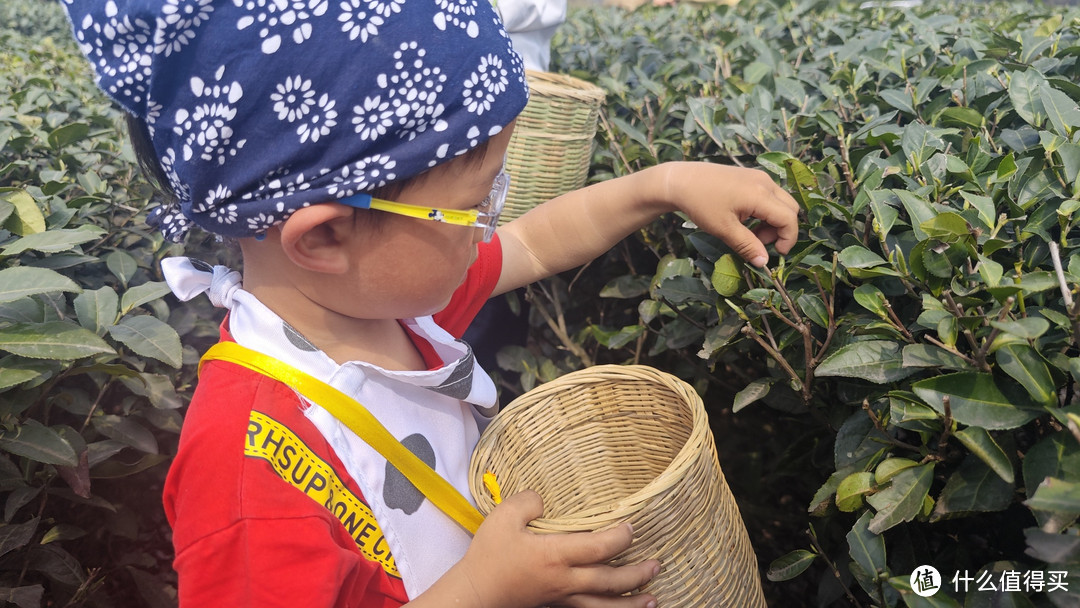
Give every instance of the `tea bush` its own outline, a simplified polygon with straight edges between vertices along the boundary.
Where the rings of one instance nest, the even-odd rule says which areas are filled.
[[[87,65],[75,48],[62,10],[54,3],[29,0],[3,3],[0,14],[0,148],[0,396],[0,501],[4,507],[0,534],[0,602],[27,608],[41,606],[174,606],[175,578],[160,495],[166,464],[174,450],[198,349],[215,336],[214,314],[195,306],[176,307],[159,275],[157,259],[180,252],[144,226],[144,210],[153,190],[140,178],[120,127],[120,116],[94,88]]]
[[[668,160],[695,159],[764,167],[793,192],[803,207],[801,245],[767,270],[748,269],[718,242],[677,217],[658,221],[583,270],[546,281],[529,292],[533,330],[528,346],[504,348],[498,357],[506,396],[594,362],[640,362],[678,373],[706,395],[725,467],[755,542],[773,606],[1079,606],[1080,453],[1076,381],[1080,378],[1080,216],[1080,67],[1080,14],[1074,9],[999,4],[931,3],[915,9],[759,0],[736,7],[645,7],[632,13],[598,7],[575,11],[556,39],[553,68],[600,83],[609,92],[594,158],[593,179],[605,179]],[[7,0],[0,10],[0,349],[0,599],[18,606],[174,606],[175,578],[159,494],[201,351],[215,339],[218,314],[202,301],[180,304],[163,288],[156,261],[179,252],[142,224],[152,190],[138,175],[117,114],[94,88],[57,5],[41,0]],[[913,595],[907,576],[920,564],[934,565],[947,578],[942,592],[930,599]],[[231,255],[210,244],[191,242],[184,250],[204,259]],[[970,592],[956,591],[949,578],[968,572]],[[987,578],[1016,591],[977,591]],[[1048,590],[1062,571],[1069,589]]]
[[[1080,377],[1080,216],[1080,12],[1020,5],[963,4],[847,9],[812,1],[715,8],[642,9],[629,15],[600,10],[578,15],[557,44],[557,68],[601,83],[610,92],[593,172],[601,179],[667,160],[696,159],[765,167],[787,186],[802,205],[801,245],[763,271],[746,266],[716,240],[686,225],[663,221],[642,232],[638,241],[572,278],[572,292],[555,283],[534,294],[538,331],[525,375],[546,375],[599,360],[646,362],[677,371],[702,389],[735,388],[728,422],[764,407],[774,419],[799,422],[783,440],[798,449],[756,456],[765,462],[783,460],[786,475],[821,485],[806,501],[805,540],[786,538],[793,552],[776,559],[767,575],[773,581],[792,579],[812,567],[817,603],[887,606],[1080,606],[1080,455],[1076,382]],[[912,594],[908,576],[921,564],[934,565],[946,578],[941,593],[929,599]],[[742,497],[744,517],[754,523],[754,497]],[[742,454],[727,454],[729,471],[744,464]],[[722,414],[723,395],[712,397],[714,413]]]

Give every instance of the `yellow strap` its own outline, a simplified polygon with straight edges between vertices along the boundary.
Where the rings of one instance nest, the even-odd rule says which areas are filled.
[[[484,517],[454,487],[404,446],[359,402],[326,383],[278,360],[232,342],[220,342],[211,347],[200,361],[200,368],[208,360],[220,360],[237,364],[284,383],[329,412],[385,458],[434,504],[471,533],[475,533]]]

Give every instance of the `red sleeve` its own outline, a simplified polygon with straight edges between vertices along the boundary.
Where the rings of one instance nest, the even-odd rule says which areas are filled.
[[[470,268],[464,282],[457,290],[446,308],[433,316],[436,323],[456,338],[462,337],[469,325],[492,293],[499,279],[502,269],[502,253],[501,244],[497,233],[489,243],[480,243],[477,259]]]
[[[180,608],[226,606],[239,608],[273,606],[303,606],[307,608],[397,608],[408,601],[400,578],[388,575],[380,564],[362,554],[350,532],[325,506],[283,480],[265,460],[245,456],[245,445],[254,440],[253,408],[281,423],[310,453],[322,459],[361,501],[363,496],[315,427],[304,417],[295,393],[286,386],[230,363],[217,361],[206,363],[184,423],[178,452],[165,481],[164,504],[173,533]],[[290,453],[274,452],[282,460],[292,455],[297,475],[312,467]]]

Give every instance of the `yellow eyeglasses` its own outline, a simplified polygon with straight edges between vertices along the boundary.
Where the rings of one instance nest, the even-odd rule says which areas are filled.
[[[375,198],[365,193],[359,193],[339,200],[340,203],[359,209],[373,209],[413,218],[441,222],[460,226],[484,228],[483,241],[490,242],[498,223],[499,217],[505,205],[510,181],[509,175],[504,171],[500,171],[493,183],[491,192],[478,207],[466,210],[439,208],[407,204]]]

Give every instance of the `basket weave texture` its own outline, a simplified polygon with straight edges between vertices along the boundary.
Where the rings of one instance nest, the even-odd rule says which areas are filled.
[[[641,590],[655,595],[661,608],[765,608],[756,559],[736,504],[720,468],[702,401],[693,388],[678,378],[647,366],[600,365],[568,374],[520,396],[499,413],[481,437],[471,460],[470,489],[482,514],[488,514],[496,505],[481,479],[486,470],[495,473],[504,497],[531,488],[544,499],[544,517],[531,522],[530,529],[540,533],[595,531],[628,521],[634,526],[634,544],[610,563],[617,566],[657,558],[663,571]]]
[[[505,223],[525,213],[536,205],[583,186],[587,178],[600,108],[605,96],[603,89],[585,81],[562,74],[527,70],[526,76],[530,91],[530,99],[518,119],[507,150],[507,171],[512,178],[505,208],[499,222]]]

